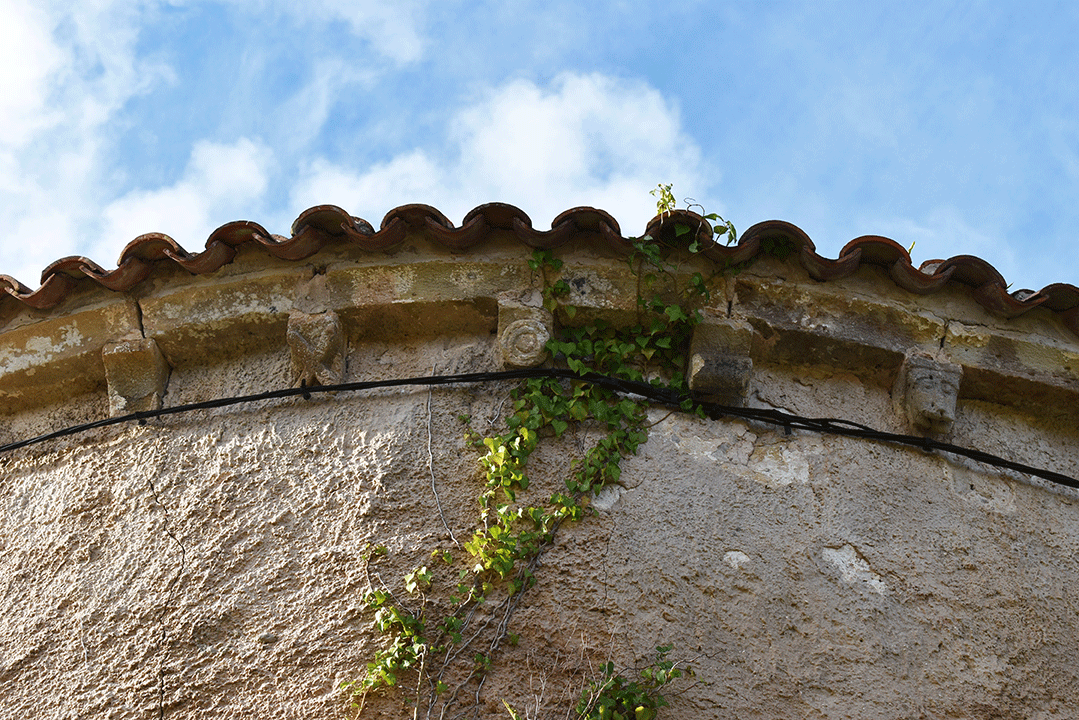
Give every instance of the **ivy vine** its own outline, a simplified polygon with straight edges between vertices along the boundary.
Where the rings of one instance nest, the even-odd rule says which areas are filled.
[[[358,680],[343,684],[358,717],[370,692],[408,684],[414,716],[443,716],[471,691],[477,704],[486,674],[503,644],[518,643],[509,623],[524,594],[537,583],[535,569],[542,554],[551,548],[562,524],[581,520],[590,510],[590,500],[608,485],[621,483],[622,460],[635,454],[649,436],[644,404],[587,381],[589,372],[667,387],[689,396],[683,369],[693,328],[702,321],[700,307],[710,299],[710,277],[695,271],[685,281],[675,258],[702,252],[700,227],[675,226],[675,246],[667,247],[648,236],[633,240],[627,263],[637,282],[635,323],[623,328],[602,320],[578,321],[577,308],[569,302],[570,286],[561,274],[564,263],[550,251],[536,250],[528,264],[542,282],[544,306],[555,314],[560,328],[547,345],[552,362],[580,375],[581,380],[527,379],[511,392],[512,403],[501,432],[485,436],[475,431],[468,416],[461,416],[467,443],[477,448],[484,481],[478,495],[478,517],[470,538],[456,551],[435,549],[433,567],[419,566],[403,578],[403,596],[369,585],[364,601],[374,614],[374,627],[387,639]],[[666,701],[662,692],[668,684],[693,671],[668,660],[671,646],[660,646],[653,662],[628,679],[607,662],[602,676],[584,689],[575,710],[577,720],[652,720]],[[561,489],[543,500],[529,499],[529,460],[543,438],[564,436],[573,424],[599,428],[601,437],[574,461]],[[736,239],[735,227],[716,214],[701,216],[716,238]],[[669,184],[656,189],[658,211],[663,215],[675,209]],[[365,552],[365,567],[378,562],[387,550],[381,546]],[[681,409],[694,412],[693,401],[686,399]],[[511,719],[521,716],[507,704]]]

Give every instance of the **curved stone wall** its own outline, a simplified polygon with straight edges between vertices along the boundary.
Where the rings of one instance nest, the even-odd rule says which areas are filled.
[[[499,650],[478,696],[478,716],[506,718],[503,698],[530,717],[564,717],[602,662],[631,667],[661,643],[697,670],[695,680],[675,686],[668,718],[1069,718],[1079,699],[1074,657],[1079,653],[1079,492],[946,454],[725,418],[705,419],[654,409],[650,439],[623,468],[622,485],[594,499],[595,515],[560,531],[511,621],[520,642]],[[101,428],[0,454],[0,717],[101,718],[342,717],[348,707],[338,683],[356,678],[381,642],[361,597],[371,585],[399,590],[400,577],[469,533],[475,521],[478,469],[457,417],[468,413],[480,430],[499,425],[511,382],[276,399]],[[0,442],[9,442],[82,421],[336,378],[363,380],[493,370],[542,361],[521,328],[542,334],[555,320],[541,311],[540,284],[521,246],[492,239],[481,252],[458,256],[417,236],[392,255],[329,248],[299,263],[250,251],[211,275],[163,274],[124,294],[87,290],[50,313],[26,310],[0,334],[0,388],[6,412]],[[690,371],[696,392],[735,404],[856,421],[888,432],[920,432],[1073,477],[1079,476],[1079,346],[1053,313],[1036,309],[1012,321],[995,320],[959,286],[923,298],[896,287],[876,267],[821,285],[796,264],[766,258],[734,277],[716,277],[713,306],[693,342]],[[584,242],[562,248],[563,273],[582,318],[632,316],[635,290],[623,260],[610,248]],[[532,459],[535,496],[553,493],[592,432],[585,426],[545,444]],[[412,717],[402,691],[369,699],[362,717]],[[377,544],[389,551],[375,563],[363,558]]]

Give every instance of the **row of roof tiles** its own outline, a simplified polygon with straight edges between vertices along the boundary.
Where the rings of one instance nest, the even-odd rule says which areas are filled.
[[[622,235],[617,221],[604,210],[587,207],[570,208],[555,218],[549,231],[536,230],[523,210],[511,205],[491,202],[471,210],[458,228],[434,207],[417,204],[403,205],[388,212],[377,231],[370,223],[332,205],[311,207],[295,220],[290,238],[273,235],[256,222],[238,221],[221,226],[208,236],[203,252],[191,253],[165,234],[149,233],[132,240],[122,251],[116,268],[108,271],[85,257],[72,256],[52,262],[42,273],[41,286],[34,291],[8,275],[0,275],[0,290],[24,305],[37,309],[55,308],[82,283],[92,281],[114,292],[126,292],[147,278],[159,265],[171,262],[194,274],[212,273],[232,261],[241,245],[257,245],[276,258],[293,261],[303,260],[329,245],[348,244],[370,251],[386,251],[400,244],[409,233],[420,233],[455,252],[465,252],[482,243],[492,231],[509,232],[530,248],[554,249],[585,235],[624,252],[629,250],[632,242]],[[820,256],[805,231],[784,221],[761,222],[745,231],[736,245],[726,246],[713,241],[711,227],[698,214],[682,210],[653,218],[645,233],[673,243],[676,225],[696,227],[706,255],[726,267],[740,264],[780,248],[793,254],[813,279],[826,282],[849,276],[865,264],[884,267],[898,286],[917,294],[930,294],[953,282],[971,287],[973,298],[994,315],[1012,319],[1039,306],[1052,310],[1075,335],[1079,337],[1079,287],[1061,282],[1036,291],[1020,290],[1009,293],[1004,278],[991,264],[979,258],[965,255],[926,262],[915,269],[907,252],[900,244],[880,236],[860,236],[845,245],[836,260]]]

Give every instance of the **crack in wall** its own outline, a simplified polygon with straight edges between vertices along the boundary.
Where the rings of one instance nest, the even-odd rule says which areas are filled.
[[[162,510],[164,514],[163,531],[180,549],[180,561],[178,570],[166,586],[166,598],[159,613],[158,622],[160,629],[158,654],[159,658],[158,681],[158,720],[163,720],[164,714],[166,661],[168,634],[165,618],[172,605],[172,600],[175,595],[177,583],[184,573],[186,568],[186,547],[179,539],[170,527],[170,517],[168,509],[162,502],[151,477],[147,477],[147,482],[155,502]]]
[[[136,324],[140,337],[144,338],[146,337],[145,332],[143,316],[143,310],[140,301],[134,301],[134,306],[136,317]]]
[[[603,606],[604,610],[603,614],[604,620],[608,634],[612,633],[608,614],[606,610],[609,606],[609,595],[610,583],[609,579],[610,555],[610,546],[611,540],[618,525],[612,519],[611,523],[612,527],[606,538],[605,547],[602,557],[603,581]]]
[[[426,411],[427,449],[428,468],[430,479],[431,488],[442,523],[456,547],[460,548],[461,544],[457,539],[446,519],[437,488],[436,479],[433,465],[434,461],[432,446],[432,431],[431,427],[432,411],[431,405],[432,401],[433,388],[429,387],[427,396]],[[436,374],[435,369],[432,365],[432,375]]]

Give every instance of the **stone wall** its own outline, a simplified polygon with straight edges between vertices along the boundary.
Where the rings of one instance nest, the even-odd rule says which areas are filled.
[[[623,468],[622,484],[595,498],[595,515],[561,529],[510,622],[521,641],[498,650],[478,696],[478,717],[506,718],[503,698],[531,718],[564,718],[604,661],[628,669],[665,643],[697,676],[672,688],[670,718],[1071,718],[1079,701],[1079,492],[947,454],[727,418],[709,420],[653,408],[651,438]],[[401,575],[422,564],[453,574],[430,557],[473,529],[480,475],[457,416],[468,413],[479,431],[499,426],[511,382],[275,399],[100,428],[0,455],[0,718],[341,718],[349,709],[338,684],[358,677],[381,642],[361,598],[372,585],[400,590]],[[302,262],[278,261],[251,250],[208,277],[163,273],[125,294],[86,289],[57,311],[14,314],[0,337],[0,392],[7,410],[0,443],[126,412],[282,388],[304,380],[365,380],[502,369],[510,323],[535,316],[540,284],[521,245],[499,241],[462,256],[416,238],[392,255],[328,249]],[[734,277],[716,277],[714,303],[693,344],[696,390],[749,406],[850,420],[895,433],[918,432],[1074,477],[1079,476],[1079,344],[1048,310],[1005,321],[989,316],[959,284],[928,296],[912,296],[869,267],[840,282],[816,283],[797,264],[766,258]],[[584,243],[559,251],[581,317],[625,318],[634,308],[634,282],[614,252]],[[545,443],[532,459],[535,497],[553,492],[594,431],[581,426]],[[412,717],[402,689],[369,699],[362,717]],[[363,560],[379,544],[389,552],[375,563]]]

